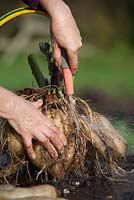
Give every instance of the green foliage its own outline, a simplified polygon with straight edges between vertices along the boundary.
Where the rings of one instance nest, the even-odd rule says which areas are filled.
[[[95,89],[99,90],[101,94],[107,95],[111,97],[118,98],[127,98],[134,97],[133,89],[134,87],[134,82],[133,78],[134,70],[134,59],[131,51],[128,49],[124,47],[118,47],[120,48],[113,49],[108,51],[98,50],[95,51],[91,57],[89,51],[89,56],[80,59],[80,63],[79,72],[75,79],[75,84],[77,89],[81,91],[91,89]]]
[[[86,90],[91,89],[95,89],[99,90],[102,94],[107,95],[111,97],[118,98],[129,98],[134,96],[133,92],[134,84],[133,76],[134,72],[134,60],[132,52],[128,48],[124,47],[117,48],[107,51],[99,50],[95,50],[91,56],[90,51],[88,56],[88,49],[85,57],[80,57],[79,72],[75,77],[75,89],[80,92]],[[18,89],[22,88],[27,87],[37,86],[35,82],[30,69],[27,62],[27,55],[20,55],[13,64],[9,66],[3,63],[0,63],[1,68],[0,69],[0,84],[10,89]],[[44,72],[46,77],[48,75],[47,62],[42,54],[36,56],[38,63],[41,68],[42,72]]]

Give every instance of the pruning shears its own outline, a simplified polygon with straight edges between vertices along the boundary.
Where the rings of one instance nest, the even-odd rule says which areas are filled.
[[[69,66],[68,62],[68,58],[66,53],[64,49],[62,52],[62,62],[61,66],[63,74],[64,79],[65,91],[67,96],[72,96],[74,94],[73,81],[72,73]]]

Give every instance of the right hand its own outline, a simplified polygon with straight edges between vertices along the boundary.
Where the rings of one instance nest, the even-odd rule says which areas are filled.
[[[16,100],[14,109],[12,115],[12,119],[8,119],[8,120],[11,125],[22,137],[27,150],[28,155],[31,159],[35,159],[36,157],[35,151],[34,151],[32,143],[32,139],[38,140],[45,147],[52,157],[56,157],[58,156],[58,152],[62,152],[64,148],[64,147],[67,143],[65,136],[53,123],[53,122],[46,117],[38,110],[41,106],[43,102],[41,101],[43,100],[38,100],[37,102],[31,103],[21,98],[16,96]]]
[[[50,18],[50,27],[51,39],[53,51],[53,57],[57,66],[60,67],[61,65],[62,59],[61,52],[61,48],[64,48],[66,51],[70,68],[73,75],[77,72],[78,66],[78,52],[79,50],[82,46],[82,39],[80,33],[80,32],[74,19],[71,12],[70,8],[66,5],[64,1],[60,0],[40,0],[40,3],[43,8],[46,9],[49,14]]]

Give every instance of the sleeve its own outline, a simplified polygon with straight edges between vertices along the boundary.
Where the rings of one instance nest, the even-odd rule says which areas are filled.
[[[37,9],[39,5],[39,0],[23,0],[23,2],[29,6],[34,9]]]

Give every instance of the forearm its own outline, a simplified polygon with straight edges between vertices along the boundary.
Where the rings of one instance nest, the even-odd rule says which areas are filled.
[[[7,119],[12,119],[13,111],[14,108],[15,110],[15,102],[16,98],[21,98],[16,96],[16,95],[2,87],[0,87],[0,116]]]
[[[52,18],[53,18],[57,16],[58,16],[59,18],[63,11],[64,15],[66,11],[67,12],[66,14],[70,13],[71,12],[69,8],[66,3],[62,0],[40,0],[40,4],[42,7],[43,8],[47,11],[51,19]]]
[[[48,13],[50,17],[50,30],[52,49],[52,54],[55,61],[56,66],[59,67],[61,66],[61,62],[62,58],[61,53],[61,47],[65,49],[67,53],[69,66],[73,75],[76,74],[78,67],[78,52],[79,50],[82,46],[82,41],[79,30],[70,10],[69,6],[62,0],[22,0],[25,1],[31,8],[36,9],[40,7],[48,12]]]

